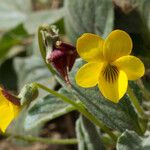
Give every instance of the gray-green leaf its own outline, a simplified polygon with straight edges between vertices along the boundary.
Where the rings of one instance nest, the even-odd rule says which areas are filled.
[[[141,138],[143,137],[138,136],[137,133],[133,132],[135,131],[130,131],[128,130],[124,132],[119,138],[117,144],[117,150],[149,150],[150,148],[150,135],[147,137]]]
[[[31,13],[28,17],[26,21],[25,20],[24,25],[25,29],[29,32],[28,33],[32,34],[36,32],[39,26],[43,24],[53,24],[57,22],[58,20],[62,19],[62,18],[64,15],[64,10],[62,7],[61,9],[49,10],[45,10]]]
[[[31,11],[31,0],[0,0],[0,18],[1,22],[0,25],[0,29],[7,30],[16,26],[26,20],[27,16]]]
[[[77,120],[76,125],[76,132],[78,140],[78,149],[81,150],[103,150],[105,149],[101,141],[100,134],[97,129],[89,120],[82,116],[79,116],[81,117]]]
[[[113,26],[114,16],[114,12],[113,7],[112,0],[69,0],[65,0],[65,11],[66,9],[65,20],[66,30],[70,40],[71,40],[71,42],[75,43],[76,40],[82,33],[87,32],[94,33],[105,36],[112,30]]]
[[[29,56],[31,57],[23,58],[19,58],[19,57],[14,60],[14,64],[16,72],[17,72],[18,78],[18,85],[20,90],[25,84],[33,82],[39,82],[47,85],[51,88],[53,88],[55,85],[55,80],[54,78],[45,66],[44,62],[43,61],[40,57],[36,56]]]
[[[122,132],[126,130],[127,129],[134,130],[140,133],[141,132],[140,129],[137,115],[132,105],[131,104],[129,97],[126,95],[122,98],[118,104],[115,104],[105,99],[100,93],[99,89],[96,87],[88,89],[83,88],[78,86],[75,81],[75,75],[77,71],[84,63],[84,62],[79,59],[80,60],[77,60],[70,74],[70,78],[72,86],[72,89],[74,93],[79,99],[87,108],[89,112],[90,112],[97,118],[102,121],[111,128],[116,129]]]
[[[31,0],[0,0],[0,19],[1,21],[0,26],[0,30],[8,30],[22,23],[27,31],[31,34],[34,34],[37,30],[40,25],[45,23],[52,24],[56,23],[59,20],[63,17],[63,7],[62,9],[44,10],[33,12],[32,7]]]
[[[33,128],[39,125],[41,125],[48,121],[52,120],[56,118],[72,111],[76,109],[72,106],[68,104],[63,102],[63,101],[56,97],[52,95],[48,95],[42,98],[39,98],[33,102],[33,103],[30,107],[28,111],[28,114],[25,121],[25,128],[28,130]],[[66,90],[62,89],[59,92],[69,97],[70,96],[71,96]]]

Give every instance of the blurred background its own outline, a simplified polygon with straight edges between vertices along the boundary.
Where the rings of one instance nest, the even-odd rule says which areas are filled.
[[[134,45],[133,54],[141,58],[146,66],[146,73],[143,79],[144,83],[149,90],[150,88],[150,35],[150,0],[81,0],[9,0],[0,0],[0,85],[15,94],[17,94],[25,84],[36,81],[45,85],[53,89],[58,90],[60,86],[44,64],[39,52],[37,36],[37,30],[39,26],[45,23],[54,24],[59,28],[59,32],[62,40],[72,43],[74,46],[76,40],[82,33],[87,32],[95,33],[100,35],[105,38],[112,29],[122,29],[129,33],[133,40]],[[75,138],[75,122],[78,117],[78,112],[72,112],[49,122],[44,123],[34,131],[32,135],[40,135],[41,137],[62,138]],[[39,143],[32,144],[23,144],[23,148],[21,142],[17,143],[16,141],[11,143],[2,136],[0,136],[0,150],[61,150],[77,150],[77,145],[69,146],[60,146],[43,144]],[[23,129],[20,124],[21,129],[19,131],[24,134],[28,134]],[[45,92],[40,93],[40,97],[44,96]],[[13,132],[17,132],[15,128]],[[43,109],[48,106],[43,106]]]

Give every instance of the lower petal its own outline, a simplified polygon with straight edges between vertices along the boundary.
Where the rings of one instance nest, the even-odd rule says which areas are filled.
[[[98,85],[101,92],[104,97],[115,103],[118,103],[119,101],[124,95],[127,90],[128,82],[127,77],[125,73],[126,72],[120,71],[119,70],[118,77],[112,82],[110,82],[106,80],[104,75],[103,74],[102,72],[99,77],[99,81]]]
[[[14,116],[11,110],[13,109],[10,109],[9,104],[6,103],[6,104],[1,105],[0,108],[0,130],[3,132],[5,132],[6,128],[8,127]]]
[[[2,132],[6,132],[5,131],[13,119],[15,119],[15,118],[18,114],[20,110],[20,107],[16,105],[15,105],[9,101],[4,97],[2,92],[1,91],[1,87],[0,89],[0,129]]]
[[[115,65],[126,73],[129,80],[136,80],[144,75],[145,71],[145,69],[144,65],[140,59],[134,56],[128,55],[129,56],[125,56],[121,57],[114,62]]]
[[[76,75],[76,83],[80,86],[86,88],[92,87],[96,85],[98,82],[99,75],[100,73],[101,63],[90,62],[92,63],[88,63],[81,67],[78,71]]]

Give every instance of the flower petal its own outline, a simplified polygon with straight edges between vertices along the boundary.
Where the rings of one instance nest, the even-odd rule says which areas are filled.
[[[88,33],[86,33],[82,35],[77,41],[77,51],[80,56],[80,57],[89,62],[92,61],[98,61],[102,59],[103,59],[103,46],[104,40],[100,37],[94,34]]]
[[[140,59],[134,56],[128,55],[129,56],[125,56],[121,57],[114,62],[115,65],[126,73],[129,80],[135,80],[143,76],[145,72],[145,68],[144,65]]]
[[[99,77],[99,81],[98,85],[101,92],[104,97],[115,103],[118,103],[121,98],[122,98],[125,93],[127,89],[128,82],[126,74],[122,71],[119,71],[118,76],[118,77],[115,81],[111,82],[108,82],[105,78],[102,72]]]
[[[129,35],[125,32],[121,30],[115,30],[111,32],[106,39],[104,43],[104,49],[103,51],[105,59],[109,61],[113,61],[122,56],[130,54],[132,49],[132,41]]]
[[[3,95],[1,91],[0,92],[0,129],[2,132],[6,132],[5,131],[11,122],[18,114],[20,110],[19,106],[15,105],[6,99]]]
[[[78,71],[76,75],[76,83],[80,86],[86,88],[95,86],[98,82],[99,75],[100,73],[101,63],[100,63],[90,62],[92,63],[88,63],[81,67]]]

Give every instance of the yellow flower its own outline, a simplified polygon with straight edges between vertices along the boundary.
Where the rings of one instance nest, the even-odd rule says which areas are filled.
[[[0,89],[0,129],[2,132],[6,132],[5,131],[11,122],[18,114],[20,110],[19,103],[18,99],[12,95],[10,94],[6,91],[1,88]]]
[[[144,75],[145,69],[143,63],[137,57],[133,56],[130,55],[130,54],[132,50],[132,41],[129,35],[125,32],[121,30],[113,30],[108,36],[105,40],[98,36],[90,33],[86,33],[81,36],[77,41],[77,52],[79,53],[80,57],[84,59],[87,63],[79,69],[76,75],[76,83],[80,86],[86,88],[94,87],[98,84],[99,89],[104,97],[110,100],[115,103],[119,103],[118,102],[123,96],[127,90],[128,82],[128,80],[135,80],[139,78]]]

